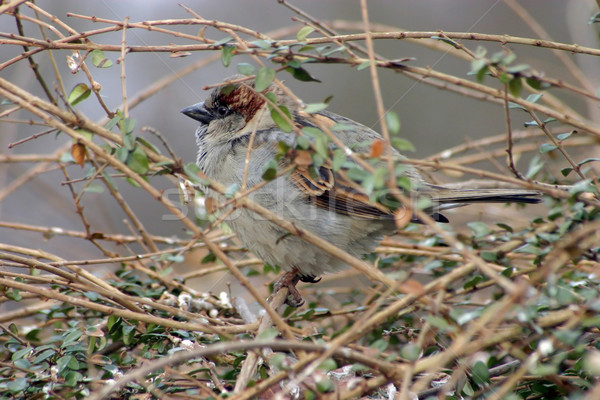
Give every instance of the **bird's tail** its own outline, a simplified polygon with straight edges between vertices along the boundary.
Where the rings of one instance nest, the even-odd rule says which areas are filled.
[[[429,213],[433,219],[439,222],[449,222],[447,218],[438,212],[445,210],[475,203],[514,203],[533,204],[541,202],[541,193],[533,190],[501,188],[483,189],[472,188],[474,189],[453,188],[433,185],[427,185],[426,187],[418,191],[418,195],[431,198],[432,203],[432,207],[425,211]],[[415,222],[419,222],[417,218]]]
[[[455,203],[460,204],[483,203],[521,203],[532,204],[541,202],[541,194],[537,191],[521,189],[505,189],[501,188],[491,189],[458,189],[442,187],[437,187],[437,189],[426,194],[432,197],[433,202],[442,205],[446,205]]]

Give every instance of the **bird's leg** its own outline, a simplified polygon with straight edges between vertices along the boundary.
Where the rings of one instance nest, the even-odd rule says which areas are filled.
[[[298,270],[295,268],[285,273],[275,282],[273,290],[273,294],[274,294],[283,288],[287,288],[288,292],[288,295],[285,301],[285,303],[291,307],[299,307],[305,302],[295,285],[301,280],[305,277],[298,274]]]

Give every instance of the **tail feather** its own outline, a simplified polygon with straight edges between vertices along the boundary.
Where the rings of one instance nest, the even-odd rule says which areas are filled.
[[[541,200],[539,192],[530,190],[514,189],[453,189],[443,188],[430,194],[433,201],[440,204],[455,203],[462,203],[466,204],[475,203],[504,203],[508,202],[532,204],[539,203]]]
[[[467,189],[451,188],[431,185],[424,190],[419,191],[421,195],[431,198],[433,205],[430,210],[424,210],[430,214],[435,221],[442,222],[449,222],[445,215],[438,213],[440,211],[475,203],[514,203],[533,204],[541,202],[541,193],[532,190],[518,189],[504,189],[500,188],[494,189]],[[416,217],[413,222],[420,222]]]

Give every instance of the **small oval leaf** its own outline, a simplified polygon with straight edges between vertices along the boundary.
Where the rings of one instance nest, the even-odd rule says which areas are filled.
[[[108,68],[112,66],[113,62],[105,57],[105,55],[103,51],[98,49],[94,49],[90,54],[91,60],[94,66],[98,67],[99,68]]]
[[[84,83],[79,83],[72,89],[68,97],[68,103],[73,106],[86,99],[91,95],[91,89]]]
[[[309,26],[305,26],[299,30],[296,37],[299,42],[304,41],[307,36],[315,30],[315,29]]]
[[[265,67],[261,67],[257,72],[255,80],[255,91],[261,92],[269,86],[273,80],[275,76],[275,70]]]

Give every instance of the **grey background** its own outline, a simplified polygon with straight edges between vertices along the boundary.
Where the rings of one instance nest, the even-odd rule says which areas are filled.
[[[401,135],[417,147],[414,157],[423,157],[464,142],[465,138],[476,139],[505,132],[504,112],[501,107],[434,88],[396,73],[380,70],[385,105],[399,114],[402,124]],[[394,26],[398,30],[428,30],[465,31],[537,37],[502,1],[477,0],[423,0],[389,1],[379,0],[368,2],[371,22]],[[234,73],[236,63],[249,60],[236,56],[228,69],[218,61],[181,79],[129,112],[138,122],[138,127],[150,126],[162,132],[179,156],[189,163],[195,159],[194,133],[196,122],[179,114],[181,109],[204,98],[203,85],[215,83]],[[329,109],[378,130],[378,124],[368,70],[359,71],[346,65],[308,65],[307,70],[324,83],[299,83],[284,72],[280,75],[305,102],[318,102],[330,95],[334,96]],[[60,172],[47,172],[12,194],[0,206],[0,220],[81,230],[81,220],[75,215],[70,193],[59,183],[65,179]],[[79,31],[96,29],[107,25],[65,16],[67,12],[121,20],[128,16],[132,22],[170,18],[191,18],[188,13],[172,1],[70,1],[38,0],[37,5],[53,13]],[[598,28],[587,21],[596,9],[594,0],[542,0],[520,2],[557,41],[598,47]],[[295,14],[275,1],[189,0],[184,3],[203,17],[238,24],[263,32],[291,25],[302,27],[289,19]],[[167,53],[131,53],[126,58],[127,90],[129,99],[163,77],[213,53],[197,52],[185,58],[170,58]],[[468,62],[404,41],[376,41],[376,51],[393,59],[414,57],[413,65],[432,68],[465,78],[470,66]],[[121,182],[118,187],[152,233],[182,235],[181,223],[165,220],[163,209],[143,191]],[[42,130],[38,127],[0,122],[0,152],[12,154],[47,153],[69,141],[66,135],[49,135],[9,150],[6,145]],[[57,238],[42,242],[40,234],[21,232],[0,228],[0,242],[47,249],[68,258],[82,259],[98,252],[83,241],[74,248],[71,239]],[[108,195],[87,194],[83,202],[94,231],[127,232],[121,221],[125,216]],[[361,21],[358,1],[327,0],[294,1],[298,7],[322,20],[340,20]],[[517,63],[526,63],[550,76],[576,84],[564,66],[556,60],[550,51],[509,45],[518,55]],[[103,86],[102,95],[112,109],[121,103],[120,65],[102,71],[90,66],[95,79]],[[25,61],[0,71],[0,76],[44,97]],[[144,44],[191,43],[186,40],[140,30],[131,30],[126,34],[129,45]],[[569,55],[584,71],[594,86],[598,86],[598,59]],[[66,52],[55,53],[67,90],[86,79],[82,73],[69,74],[65,60]],[[5,187],[29,167],[25,165],[1,165],[0,186]],[[585,104],[562,91],[554,92],[584,115],[595,118],[598,107]],[[93,96],[76,107],[93,119],[103,118]],[[19,47],[2,45],[0,49],[0,60],[4,61],[20,53]],[[489,55],[502,49],[498,43],[463,42],[473,51],[479,45],[486,46]],[[116,32],[93,38],[100,43],[120,43],[122,32]],[[36,59],[45,76],[53,76],[48,56],[38,55]],[[0,31],[16,32],[13,18],[0,15]],[[528,117],[513,112],[513,126],[519,129]],[[68,168],[72,178],[82,177],[86,172],[76,165]],[[173,27],[194,35],[199,32],[199,26]],[[176,200],[176,192],[167,181],[158,183],[172,194],[171,200]],[[208,30],[207,37],[220,38],[224,34]],[[31,24],[24,24],[28,33],[38,35]],[[119,55],[109,52],[108,57],[115,61]],[[19,118],[30,118],[25,112],[19,112]],[[24,6],[23,13],[32,14]]]

